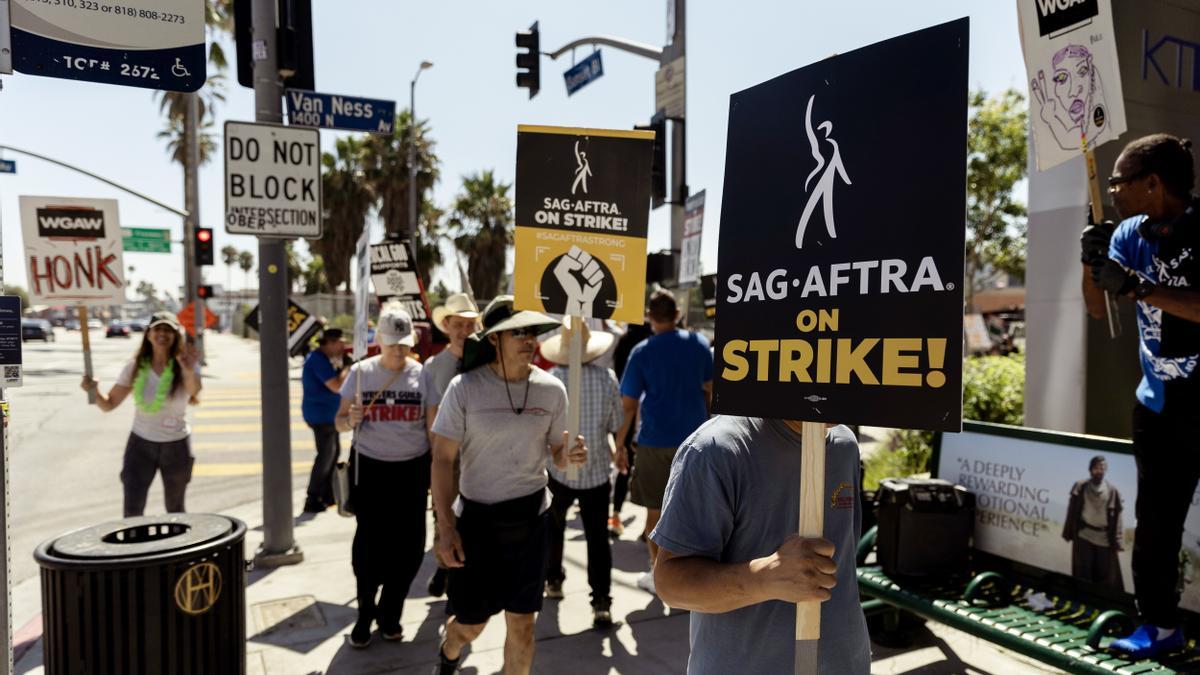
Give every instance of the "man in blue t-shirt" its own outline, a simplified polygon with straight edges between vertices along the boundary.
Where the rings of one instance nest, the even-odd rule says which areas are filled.
[[[308,513],[319,513],[334,503],[332,488],[332,472],[340,454],[339,434],[335,426],[335,418],[341,401],[340,390],[349,369],[344,360],[346,346],[342,329],[331,328],[325,330],[320,337],[318,349],[307,355],[302,372],[303,397],[301,406],[303,418],[313,431],[316,445],[316,455],[311,471],[304,511]]]
[[[630,485],[632,502],[647,508],[646,537],[651,570],[637,579],[638,586],[654,594],[653,567],[659,548],[649,537],[660,517],[664,493],[674,457],[680,444],[708,418],[712,392],[713,360],[709,343],[703,336],[676,328],[679,313],[674,296],[662,288],[651,296],[647,306],[647,315],[653,335],[637,345],[631,352],[622,377],[620,389],[624,419],[618,438],[617,466],[624,470],[628,464],[625,440],[641,405],[641,428],[636,437],[637,449]]]
[[[1109,188],[1116,210],[1125,220],[1115,226],[1110,222],[1088,226],[1082,234],[1083,292],[1089,315],[1098,320],[1105,314],[1104,292],[1136,299],[1143,378],[1136,391],[1137,402],[1133,414],[1133,442],[1138,471],[1137,522],[1132,562],[1135,591],[1141,624],[1132,634],[1111,644],[1136,659],[1150,658],[1186,644],[1179,622],[1178,557],[1184,524],[1200,475],[1199,425],[1195,413],[1200,402],[1200,249],[1200,202],[1191,193],[1195,178],[1190,142],[1165,134],[1156,134],[1131,141],[1118,157]]]

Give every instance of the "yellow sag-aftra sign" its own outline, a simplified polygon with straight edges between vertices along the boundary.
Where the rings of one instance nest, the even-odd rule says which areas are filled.
[[[644,308],[646,253],[653,132],[519,125],[518,130],[516,182],[515,275],[515,306],[522,309],[594,318],[641,322]]]

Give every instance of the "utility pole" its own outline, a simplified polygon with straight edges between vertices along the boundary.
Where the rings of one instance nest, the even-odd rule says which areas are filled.
[[[184,244],[186,297],[194,303],[194,326],[197,350],[202,362],[205,357],[203,334],[205,322],[205,310],[204,299],[199,296],[198,287],[203,280],[201,267],[197,262],[195,247],[195,232],[200,226],[198,172],[200,164],[199,138],[199,109],[200,101],[198,92],[186,93],[187,101],[185,120],[186,155],[185,160],[185,208],[189,215],[185,221]]]
[[[671,280],[678,279],[684,227],[685,203],[688,196],[688,188],[686,182],[686,129],[685,114],[681,114],[679,119],[672,118],[670,126],[671,130],[670,213],[670,246],[672,253],[672,263]],[[685,57],[686,0],[668,0],[668,28],[673,29],[669,37],[669,43],[664,47],[660,61],[660,67],[666,67],[674,61]],[[684,77],[686,78],[687,67],[684,67]]]
[[[262,424],[264,541],[255,557],[255,565],[270,567],[301,562],[304,556],[294,541],[292,510],[291,459],[287,329],[287,270],[284,240],[260,237],[258,246],[260,331],[260,365]],[[278,124],[282,122],[282,81],[278,66],[278,57],[275,0],[253,0],[252,29],[254,67],[255,121]]]

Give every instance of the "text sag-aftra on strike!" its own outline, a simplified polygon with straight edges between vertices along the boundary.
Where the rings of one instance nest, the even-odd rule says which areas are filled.
[[[874,292],[882,294],[897,293],[916,293],[924,290],[941,291],[946,289],[933,258],[926,255],[913,271],[903,259],[873,260],[830,264],[827,271],[820,266],[811,266],[802,280],[800,276],[791,276],[789,270],[780,268],[767,273],[765,277],[756,271],[746,275],[736,273],[726,276],[727,302],[736,303],[787,299],[792,289],[797,289],[801,297],[830,297],[849,294],[867,295]]]

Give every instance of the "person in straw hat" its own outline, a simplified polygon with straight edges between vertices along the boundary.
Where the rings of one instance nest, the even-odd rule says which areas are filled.
[[[466,293],[456,293],[447,297],[444,304],[434,309],[432,313],[433,322],[449,339],[448,346],[425,363],[422,375],[426,396],[425,403],[429,420],[436,419],[438,408],[449,383],[459,372],[462,360],[465,340],[477,331],[479,314],[477,306]],[[448,569],[437,555],[440,536],[435,527],[434,548],[437,567],[427,583],[427,591],[432,598],[444,595]],[[455,474],[455,484],[457,484],[457,464]]]
[[[613,435],[620,428],[623,418],[618,380],[612,370],[596,363],[613,345],[615,336],[607,332],[591,332],[586,323],[581,323],[583,350],[579,400],[574,402],[580,409],[580,433],[592,451],[574,480],[553,465],[549,467],[549,487],[554,497],[549,512],[551,516],[551,537],[547,568],[546,598],[562,598],[565,573],[562,562],[566,517],[569,507],[578,499],[587,545],[587,574],[590,588],[594,627],[605,628],[612,626],[610,587],[612,559],[607,527],[611,469],[615,450]],[[569,348],[573,332],[567,317],[562,332],[544,340],[541,349],[543,357],[557,365],[550,371],[553,376],[566,384],[569,374]]]
[[[458,671],[464,647],[479,636],[492,616],[504,611],[507,626],[504,672],[510,675],[529,673],[534,653],[534,619],[543,602],[549,497],[546,472],[547,458],[562,470],[570,463],[585,464],[588,452],[581,435],[568,446],[566,389],[561,382],[531,364],[538,335],[557,326],[557,321],[536,312],[514,310],[512,296],[499,296],[488,305],[482,316],[483,330],[465,342],[463,372],[452,380],[446,391],[433,426],[434,458],[431,476],[440,534],[439,549],[442,560],[450,567],[448,614],[437,672],[448,675]],[[461,454],[461,478],[455,491],[453,466]]]

